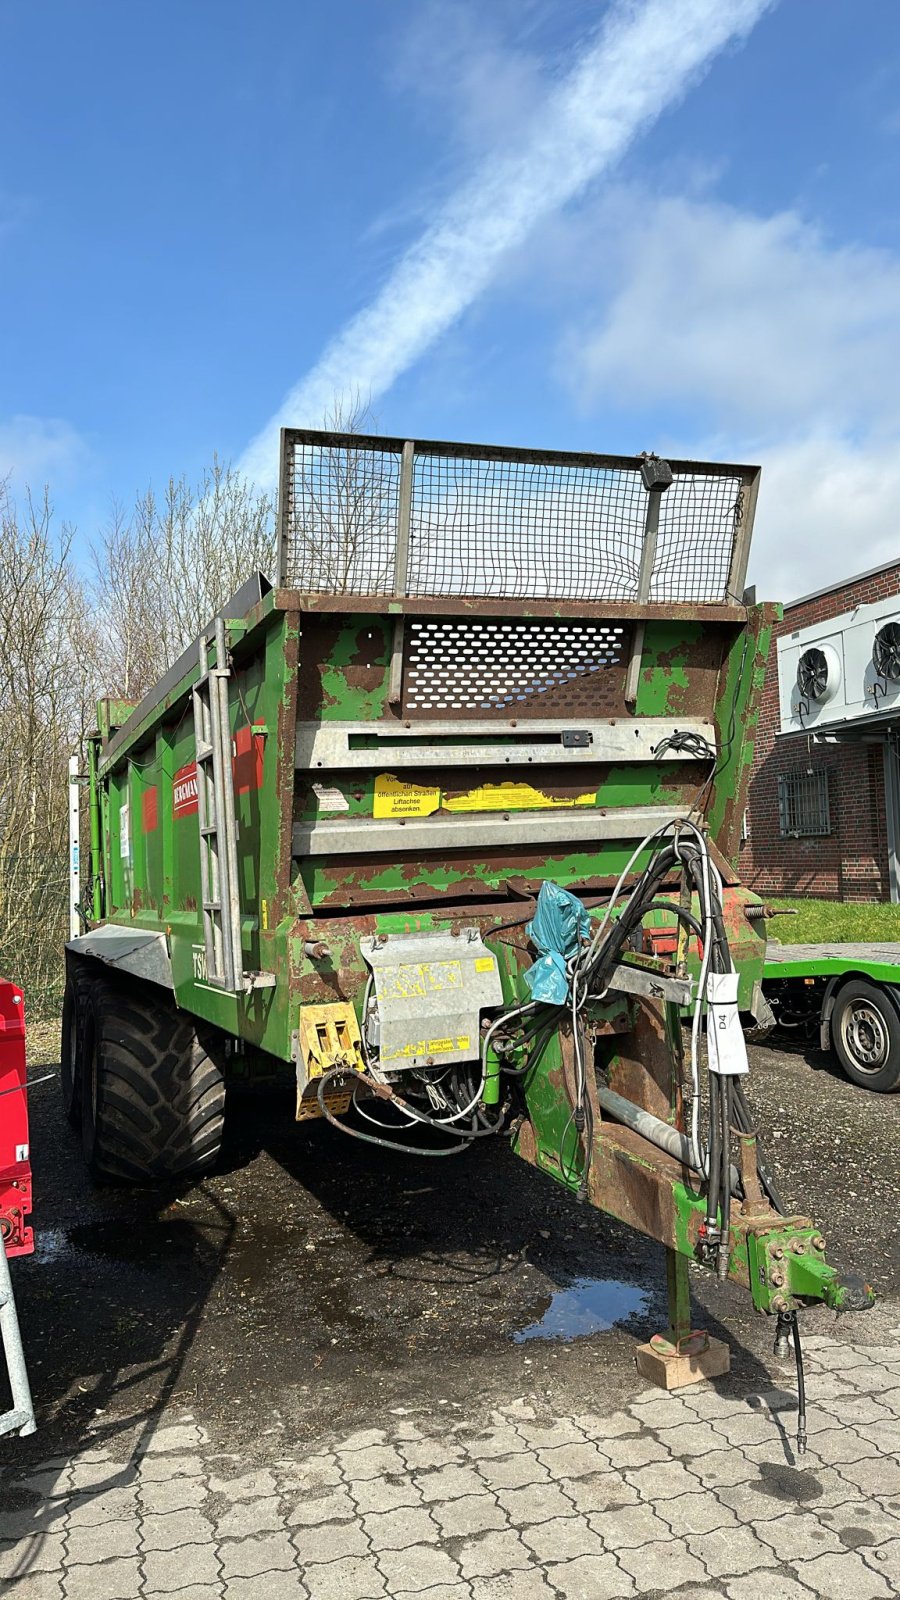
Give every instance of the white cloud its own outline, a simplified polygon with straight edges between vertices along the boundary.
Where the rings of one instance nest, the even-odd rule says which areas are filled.
[[[382,394],[462,314],[493,280],[502,261],[531,234],[537,224],[578,196],[617,161],[639,133],[685,93],[723,48],[748,32],[773,0],[621,0],[568,75],[535,106],[518,146],[491,154],[440,210],[433,223],[401,259],[378,296],[337,335],[310,373],[287,395],[280,409],[245,452],[240,467],[260,484],[273,481],[280,425],[316,425],[333,407],[337,396]]]
[[[585,400],[612,393],[623,406],[673,402],[720,426],[763,429],[882,426],[900,419],[900,392],[896,379],[900,342],[900,262],[889,253],[855,246],[830,247],[820,233],[791,212],[763,218],[720,204],[682,199],[662,200],[646,194],[612,210],[620,230],[617,247],[619,285],[595,324],[571,328],[565,354],[570,383]]]
[[[559,64],[540,45],[541,8],[518,0],[511,6],[495,0],[490,9],[460,0],[426,0],[411,17],[395,50],[391,78],[393,86],[416,101],[433,132],[436,117],[444,123],[444,137],[450,153],[457,147],[468,155],[497,152],[517,142],[536,105],[544,100],[550,75]],[[556,28],[560,24],[558,0],[554,0]]]
[[[75,475],[86,461],[89,451],[84,440],[74,427],[65,420],[20,414],[0,421],[0,483],[8,478],[14,491],[29,486],[36,492],[52,479],[55,483]]]
[[[615,238],[612,263],[606,251],[606,305],[569,327],[562,340],[557,372],[583,406],[621,409],[635,415],[643,433],[652,418],[653,443],[681,455],[761,462],[763,475],[750,573],[762,596],[788,598],[900,555],[895,509],[900,500],[900,259],[890,253],[851,245],[834,246],[793,212],[761,218],[709,200],[665,199],[633,192],[612,197],[592,220],[594,240]],[[660,415],[670,418],[664,442],[656,430]]]
[[[900,556],[900,435],[892,440],[855,442],[845,437],[821,435],[764,447],[757,455],[764,468],[749,575],[761,599],[791,599]]]

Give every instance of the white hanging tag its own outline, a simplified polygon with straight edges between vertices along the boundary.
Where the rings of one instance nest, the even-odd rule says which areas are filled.
[[[748,1074],[749,1070],[745,1041],[738,1010],[738,973],[710,973],[707,980],[707,1046],[709,1071],[722,1075],[734,1076]]]

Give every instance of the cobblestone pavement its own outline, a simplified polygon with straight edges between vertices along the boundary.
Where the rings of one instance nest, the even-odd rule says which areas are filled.
[[[376,1427],[318,1444],[315,1454],[286,1455],[283,1435],[267,1454],[261,1438],[251,1461],[227,1452],[194,1417],[176,1412],[140,1441],[127,1461],[97,1441],[76,1454],[15,1468],[15,1441],[8,1441],[0,1497],[0,1591],[12,1600],[104,1600],[178,1596],[180,1600],[417,1600],[603,1600],[631,1596],[719,1596],[726,1600],[875,1600],[900,1594],[900,1344],[876,1347],[809,1339],[809,1452],[794,1457],[795,1399],[785,1386],[742,1397],[728,1379],[667,1395],[635,1382],[616,1413],[550,1417],[523,1397],[474,1421],[458,1407],[424,1411],[396,1408]]]

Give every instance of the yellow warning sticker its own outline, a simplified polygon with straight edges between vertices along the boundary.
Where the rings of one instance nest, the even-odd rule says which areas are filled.
[[[389,1051],[382,1048],[380,1058],[383,1061],[403,1059],[418,1056],[424,1056],[426,1052],[426,1041],[422,1039],[418,1041],[410,1041],[394,1050]]]
[[[488,956],[475,959],[475,970],[479,972],[492,972],[494,969],[494,961],[492,957]]]
[[[428,816],[437,810],[441,803],[441,790],[437,787],[428,787],[403,781],[391,774],[381,774],[375,777],[373,811],[374,818],[411,818]]]
[[[382,1051],[381,1057],[382,1061],[406,1059],[416,1057],[433,1056],[458,1051],[468,1051],[471,1047],[471,1036],[456,1036],[456,1038],[435,1038],[426,1040],[410,1041],[392,1051]]]
[[[463,985],[461,962],[457,960],[417,964],[406,964],[382,968],[381,991],[385,1000],[422,998],[429,994],[461,989]]]
[[[497,784],[486,784],[457,797],[445,797],[443,803],[444,810],[459,812],[546,809],[575,806],[592,806],[596,804],[596,792],[592,791],[570,798],[558,798],[547,794],[526,783],[508,782]]]

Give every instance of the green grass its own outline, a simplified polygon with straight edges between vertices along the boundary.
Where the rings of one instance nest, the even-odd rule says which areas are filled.
[[[783,943],[875,942],[900,941],[900,905],[856,902],[850,903],[801,898],[767,898],[766,903],[778,909],[796,908],[796,915],[775,918],[767,924],[770,937],[779,939]]]

